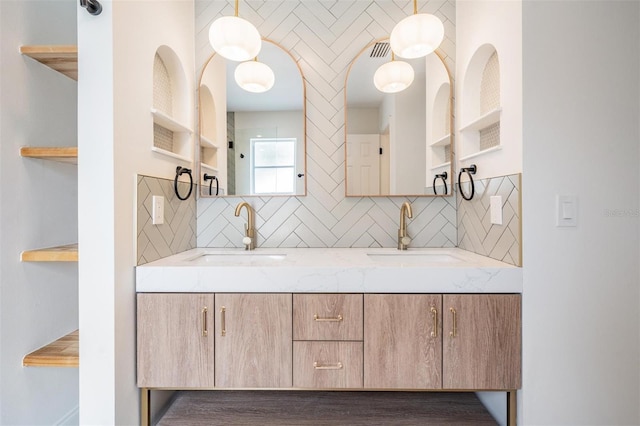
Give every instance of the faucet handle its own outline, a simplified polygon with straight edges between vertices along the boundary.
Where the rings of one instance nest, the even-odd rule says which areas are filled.
[[[250,237],[246,236],[244,238],[243,236],[242,243],[245,244],[247,246],[251,245],[252,241],[252,239]]]
[[[401,237],[401,244],[408,246],[411,242],[412,241],[410,237],[408,236],[405,236]]]

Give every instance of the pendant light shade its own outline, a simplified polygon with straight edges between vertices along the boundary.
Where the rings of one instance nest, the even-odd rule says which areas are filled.
[[[423,13],[417,15],[417,5],[414,0],[414,14],[405,18],[398,23],[393,29],[390,36],[390,45],[393,52],[401,57],[411,59],[425,56],[433,52],[441,43],[444,37],[444,27],[440,19],[433,15]]]
[[[379,90],[386,93],[394,93],[399,92],[405,89],[413,82],[414,76],[414,70],[409,63],[401,61],[397,61],[392,59],[392,61],[384,64],[377,69],[374,75],[374,85]]]
[[[261,93],[267,91],[273,87],[275,80],[274,74],[270,67],[264,63],[258,62],[257,59],[253,61],[244,62],[238,65],[235,70],[234,75],[236,83],[242,88],[247,91],[255,93]]]
[[[214,50],[219,54],[225,58],[234,61],[247,61],[257,56],[261,48],[262,43],[260,35],[258,31],[253,24],[246,20],[238,17],[238,0],[236,0],[235,16],[227,16],[216,19],[212,24],[209,30],[209,40]]]

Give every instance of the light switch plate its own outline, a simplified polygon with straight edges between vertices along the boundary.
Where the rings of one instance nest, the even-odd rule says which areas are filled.
[[[152,196],[152,224],[159,225],[164,223],[164,196]]]
[[[490,220],[492,224],[502,225],[503,221],[502,206],[502,196],[490,196]]]
[[[578,212],[577,197],[573,195],[556,195],[556,227],[577,227],[577,218]]]

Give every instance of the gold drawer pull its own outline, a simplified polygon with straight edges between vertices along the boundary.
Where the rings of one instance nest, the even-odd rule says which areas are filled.
[[[452,314],[452,331],[450,331],[450,336],[452,337],[456,337],[457,335],[457,327],[456,314],[456,310],[452,307],[451,306],[450,311]]]
[[[202,332],[203,337],[207,337],[208,336],[207,319],[207,315],[208,309],[207,307],[203,307],[202,312],[202,319],[203,323]]]
[[[321,322],[339,322],[343,321],[343,316],[341,315],[339,315],[336,317],[322,318],[317,315],[319,314],[314,314],[314,321]]]
[[[438,312],[436,308],[435,307],[431,307],[432,318],[433,322],[433,330],[431,333],[431,337],[437,337],[438,335]]]
[[[324,364],[324,365],[314,361],[313,365],[314,369],[319,370],[338,370],[343,368],[343,364],[340,362],[335,363],[337,364]]]
[[[226,336],[226,319],[225,317],[226,309],[223,305],[220,310],[221,314],[221,336]]]

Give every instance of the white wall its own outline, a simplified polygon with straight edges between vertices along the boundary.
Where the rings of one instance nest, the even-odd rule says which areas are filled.
[[[79,209],[79,237],[81,249],[80,276],[80,325],[81,333],[80,358],[80,424],[135,424],[139,422],[139,397],[135,375],[135,285],[134,281],[135,251],[136,174],[143,174],[173,179],[176,165],[192,166],[150,151],[153,139],[151,115],[153,57],[158,46],[165,45],[171,47],[182,61],[190,90],[189,115],[193,121],[194,65],[194,16],[193,1],[178,0],[167,2],[127,1],[102,1],[104,11],[96,18],[79,9],[78,14],[79,68]]]
[[[523,124],[523,236],[524,282],[523,327],[523,389],[521,393],[520,424],[543,425],[623,425],[640,424],[640,353],[638,212],[639,204],[639,147],[640,3],[599,1],[525,1],[523,5],[523,63],[524,67]],[[578,196],[578,227],[564,229],[555,227],[555,197],[558,193]]]
[[[474,179],[484,179],[490,177],[503,176],[522,173],[522,33],[521,0],[498,1],[492,0],[457,0],[456,5],[456,66],[455,70],[456,80],[455,94],[456,104],[456,146],[457,170],[475,163],[479,169]],[[470,89],[465,87],[466,73],[470,62],[475,52],[485,44],[492,44],[497,51],[500,69],[500,101],[502,109],[500,123],[501,149],[496,151],[466,160],[460,159],[470,153],[464,151],[465,137],[457,130],[477,117],[478,111],[469,105],[464,104]]]
[[[20,263],[19,256],[23,250],[75,242],[77,238],[77,170],[75,166],[42,160],[21,158],[18,153],[21,146],[32,145],[37,146],[76,145],[76,82],[20,54],[19,47],[25,44],[74,44],[76,40],[76,2],[72,0],[22,1],[3,0],[0,4],[0,187],[0,424],[54,424],[68,415],[72,416],[78,405],[78,370],[73,368],[48,368],[22,367],[22,358],[28,353],[76,329],[78,325],[78,273],[76,264],[60,263]]]
[[[425,122],[426,114],[425,95],[426,91],[424,75],[416,75],[410,89],[391,95],[396,98],[395,103],[395,128],[390,141],[392,147],[391,164],[391,169],[395,168],[395,177],[391,182],[391,193],[410,194],[424,194],[425,187],[426,153],[426,129]]]
[[[354,108],[348,108],[347,112],[348,128],[347,130],[348,134],[375,134],[380,132],[379,125],[379,108],[363,107],[356,107]]]

